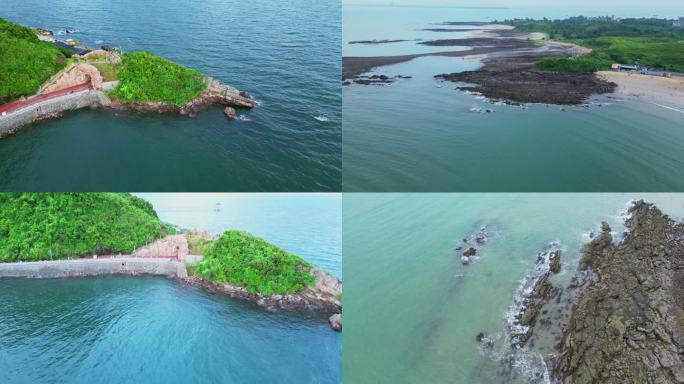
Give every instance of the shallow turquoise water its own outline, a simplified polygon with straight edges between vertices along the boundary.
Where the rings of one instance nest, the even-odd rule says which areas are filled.
[[[210,295],[195,287],[185,287],[164,278],[103,277],[82,279],[29,281],[25,280],[0,280],[0,300],[3,304],[0,314],[0,382],[7,383],[243,383],[272,382],[295,383],[313,382],[326,383],[340,383],[341,335],[331,330],[325,320],[301,317],[290,314],[269,314],[260,309],[216,295]]]
[[[341,174],[340,15],[339,1],[276,1],[260,0],[251,2],[210,0],[189,2],[180,0],[124,1],[94,3],[85,0],[73,1],[8,0],[3,2],[0,17],[25,25],[60,30],[72,27],[78,31],[70,36],[92,47],[106,43],[128,51],[144,49],[198,70],[249,93],[262,103],[251,111],[238,111],[252,121],[227,121],[219,107],[210,108],[194,118],[83,110],[67,114],[64,118],[39,124],[0,141],[0,188],[6,190],[229,191],[339,191]]]
[[[433,77],[438,74],[476,69],[481,64],[477,59],[425,57],[408,62],[379,68],[373,72],[414,77],[388,86],[365,86],[355,85],[343,87],[344,150],[343,155],[343,188],[347,191],[585,191],[676,191],[684,189],[684,114],[648,103],[603,98],[590,108],[533,105],[526,109],[503,105],[494,105],[476,97],[454,89],[457,84],[436,82]],[[349,7],[343,7],[344,23],[343,41],[419,37],[425,39],[458,37],[462,34],[415,31],[439,22],[504,19],[508,17],[539,16],[541,10],[386,7]],[[382,48],[344,44],[344,55],[407,54],[412,43],[388,44]],[[496,113],[484,114],[470,112],[471,108],[491,108]],[[417,47],[415,53],[425,49]]]
[[[531,273],[539,251],[551,241],[560,241],[563,250],[561,279],[569,277],[576,268],[581,245],[588,241],[588,232],[599,230],[601,221],[608,221],[617,233],[622,233],[622,212],[634,197],[654,202],[665,212],[679,219],[684,218],[684,197],[677,195],[620,194],[344,194],[344,227],[345,323],[343,368],[345,381],[383,383],[445,383],[464,384],[479,383],[496,384],[511,383],[510,377],[498,373],[502,367],[497,360],[505,341],[505,316],[521,280]],[[483,226],[489,226],[490,242],[480,250],[478,260],[464,267],[454,247],[461,245],[461,239],[479,230]],[[489,354],[479,348],[474,336],[483,330],[495,339],[495,354]],[[531,383],[519,372],[517,383]]]

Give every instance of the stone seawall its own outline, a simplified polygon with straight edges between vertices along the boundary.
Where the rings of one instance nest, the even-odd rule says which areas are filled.
[[[5,116],[0,116],[0,137],[13,132],[22,126],[30,124],[34,122],[60,114],[66,111],[79,109],[93,105],[104,106],[111,104],[111,101],[103,92],[90,90],[87,90],[65,95],[46,100],[10,113]]]
[[[7,263],[0,263],[0,278],[54,278],[77,277],[109,275],[156,275],[174,278],[187,278],[185,263],[164,259],[123,257],[107,259],[87,259]]]

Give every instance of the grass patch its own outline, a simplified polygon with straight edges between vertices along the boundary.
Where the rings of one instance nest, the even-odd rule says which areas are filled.
[[[207,88],[201,73],[193,69],[189,69],[148,52],[141,51],[124,55],[122,65],[117,74],[121,84],[111,93],[121,102],[133,103],[162,102],[178,106],[183,105],[194,99]]]
[[[5,103],[23,96],[35,94],[39,87],[53,75],[66,66],[66,55],[50,43],[40,41],[32,29],[15,24],[0,18],[0,103]]]
[[[262,295],[279,294],[299,291],[314,283],[314,278],[310,273],[311,265],[300,257],[287,252],[264,240],[244,232],[234,231],[228,231],[208,246],[205,251],[203,260],[196,265],[196,272],[200,277],[217,282],[222,282],[246,288],[250,292],[258,293]]]
[[[0,193],[0,262],[26,261],[67,258],[81,255],[127,253],[158,238],[166,230],[165,225],[161,223],[151,205],[143,199],[123,193]]]
[[[98,69],[103,77],[103,81],[105,82],[118,80],[118,73],[121,68],[121,64],[103,63],[95,63],[91,64]]]

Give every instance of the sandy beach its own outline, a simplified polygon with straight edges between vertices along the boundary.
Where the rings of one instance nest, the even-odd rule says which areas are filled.
[[[624,72],[601,71],[596,74],[605,80],[617,83],[616,93],[623,96],[637,99],[670,108],[675,108],[684,113],[684,78],[678,77],[670,78]]]

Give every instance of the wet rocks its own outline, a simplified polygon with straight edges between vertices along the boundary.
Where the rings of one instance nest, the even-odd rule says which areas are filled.
[[[595,261],[603,257],[604,252],[612,243],[613,238],[612,238],[610,226],[606,222],[602,222],[601,233],[597,236],[593,237],[593,239],[582,248],[582,255],[579,264],[580,270],[585,270],[591,267]]]
[[[611,383],[652,383],[665,384],[684,383],[684,225],[673,221],[652,205],[639,201],[630,208],[626,237],[619,245],[612,244],[609,225],[603,224],[601,233],[582,250],[590,256],[583,256],[581,263],[595,272],[599,278],[592,280],[574,303],[570,319],[559,346],[559,356],[553,363],[553,373],[557,381],[584,384],[600,382]]]
[[[227,107],[224,109],[224,113],[226,117],[230,120],[232,120],[236,118],[237,113],[235,109],[231,107]]]
[[[552,252],[551,251],[549,258],[549,265],[550,271],[556,274],[560,272],[561,266],[560,260],[561,256],[561,250],[557,250]]]
[[[371,75],[369,76],[358,76],[352,80],[354,84],[365,85],[387,85],[392,83],[399,79],[409,79],[413,77],[400,75],[391,77],[386,75]]]
[[[328,320],[330,325],[332,329],[338,332],[342,332],[342,314],[337,313],[339,314],[333,314]]]
[[[462,239],[464,245],[458,246],[454,249],[457,251],[461,251],[461,261],[463,265],[467,265],[471,263],[471,258],[477,255],[479,247],[486,245],[489,240],[489,235],[486,226],[482,226],[478,232],[469,235]],[[465,248],[464,252],[462,250]]]
[[[362,44],[371,45],[386,44],[393,43],[409,41],[407,40],[400,40],[402,39],[395,40],[389,40],[385,39],[387,40],[367,40],[351,41],[347,44]]]

